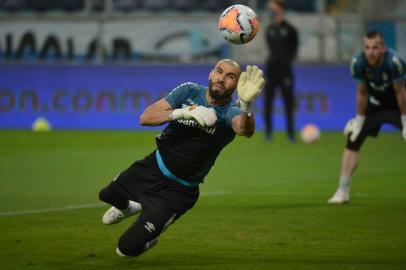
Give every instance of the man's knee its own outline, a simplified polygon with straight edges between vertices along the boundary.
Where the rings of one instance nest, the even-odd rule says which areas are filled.
[[[131,241],[126,241],[125,239],[121,238],[116,249],[116,252],[118,256],[123,257],[136,257],[142,254],[153,247],[158,243],[158,238],[155,238],[145,243],[137,243],[137,241],[129,242]]]
[[[99,199],[102,201],[109,203],[112,199],[112,192],[109,187],[105,187],[107,188],[103,188],[99,193]]]

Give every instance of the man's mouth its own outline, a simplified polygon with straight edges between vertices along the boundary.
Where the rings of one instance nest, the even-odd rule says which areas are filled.
[[[225,86],[223,84],[219,83],[217,83],[213,84],[221,89],[225,89]]]

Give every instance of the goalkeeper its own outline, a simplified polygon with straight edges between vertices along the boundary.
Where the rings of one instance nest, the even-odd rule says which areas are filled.
[[[347,123],[344,130],[344,134],[348,136],[347,145],[342,156],[341,171],[340,179],[338,188],[334,195],[327,201],[331,204],[341,204],[349,201],[349,193],[351,178],[358,164],[360,147],[368,136],[376,137],[382,124],[387,123],[393,125],[402,131],[401,136],[406,141],[406,119],[405,64],[394,52],[386,48],[382,34],[376,31],[371,31],[366,34],[364,38],[364,48],[363,52],[357,55],[352,59],[351,66],[352,76],[358,81],[356,101],[357,105],[357,115]]]
[[[216,63],[209,75],[208,88],[194,83],[184,83],[175,88],[169,95],[146,108],[140,119],[141,125],[154,126],[170,123],[156,139],[157,149],[143,159],[134,163],[127,169],[122,172],[106,187],[99,192],[100,199],[113,206],[102,216],[102,222],[107,225],[118,223],[124,218],[140,213],[136,220],[119,239],[116,251],[119,256],[138,256],[152,247],[157,243],[159,235],[171,224],[194,206],[199,196],[199,186],[211,168],[222,149],[234,139],[236,134],[242,136],[251,137],[255,129],[255,123],[252,108],[254,98],[261,92],[264,82],[262,71],[257,66],[247,66],[246,72],[242,72],[240,65],[235,61],[228,59],[223,59]],[[232,96],[237,87],[240,107],[232,104]]]

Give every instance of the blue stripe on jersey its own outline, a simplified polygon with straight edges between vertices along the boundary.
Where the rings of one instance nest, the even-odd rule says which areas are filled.
[[[156,150],[156,157],[159,168],[164,175],[168,178],[182,185],[189,187],[195,187],[199,186],[199,183],[191,182],[187,181],[177,177],[178,176],[173,175],[165,165],[159,152],[159,150]]]

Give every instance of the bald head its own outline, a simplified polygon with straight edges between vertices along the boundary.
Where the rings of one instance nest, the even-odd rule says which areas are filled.
[[[218,61],[215,66],[216,67],[224,63],[228,64],[228,65],[232,66],[237,69],[236,72],[238,69],[238,76],[242,71],[241,66],[235,61],[231,59],[222,59]]]

